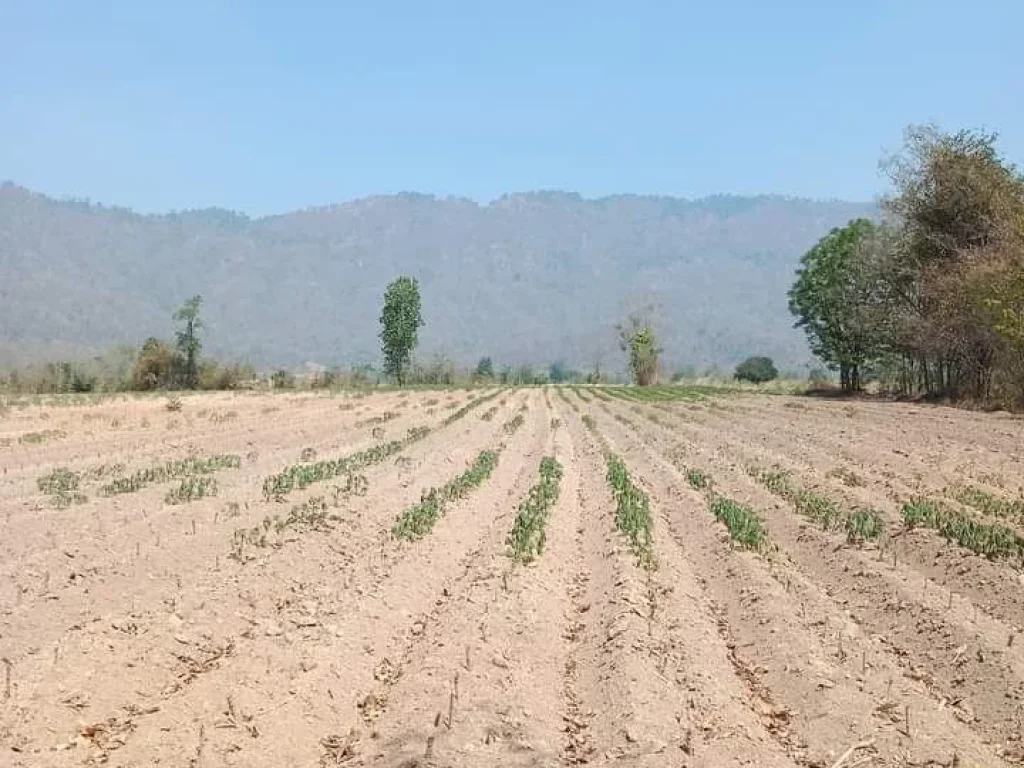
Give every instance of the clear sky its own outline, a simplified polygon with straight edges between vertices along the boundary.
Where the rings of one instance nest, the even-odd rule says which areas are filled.
[[[1003,154],[1024,165],[1024,0],[804,0],[711,0],[688,2],[516,0],[232,3],[203,0],[64,2],[0,0],[0,176],[43,192],[156,211],[216,205],[261,215],[385,192],[414,191],[489,200],[508,192],[542,188],[578,191],[588,197],[623,192],[700,196],[717,193],[778,193],[819,198],[870,199],[885,187],[877,161],[899,146],[906,124],[933,121],[945,128],[985,128],[1000,133]]]

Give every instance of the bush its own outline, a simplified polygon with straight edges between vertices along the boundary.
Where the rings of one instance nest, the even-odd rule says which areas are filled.
[[[734,374],[734,379],[756,383],[770,382],[778,377],[778,372],[771,358],[765,357],[751,357],[738,365]]]

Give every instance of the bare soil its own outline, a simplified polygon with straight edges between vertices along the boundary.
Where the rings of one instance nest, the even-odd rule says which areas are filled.
[[[1019,562],[986,560],[927,530],[904,530],[899,507],[915,496],[938,497],[966,512],[955,491],[968,484],[1009,502],[1024,488],[1024,420],[932,406],[744,395],[685,402],[634,402],[602,393],[532,389],[494,391],[195,395],[169,411],[165,397],[138,397],[16,403],[0,412],[0,766],[395,766],[804,766],[1024,766],[1024,581]],[[886,530],[878,541],[857,545],[810,522],[751,475],[752,467],[780,470],[846,509],[869,506],[881,512]],[[541,556],[527,566],[512,561],[506,538],[546,455],[564,469]],[[616,503],[606,479],[606,451],[619,456],[651,503],[655,567],[641,567],[615,523]],[[172,505],[166,495],[181,480],[157,477],[131,493],[103,491],[109,482],[167,462],[224,454],[238,464],[216,470],[216,494]],[[401,513],[461,473],[486,449],[499,454],[491,476],[446,506],[430,533],[415,541],[397,540],[390,529]],[[686,477],[688,467],[706,471],[718,492],[752,507],[763,518],[770,546],[758,553],[737,548]],[[289,466],[351,455],[402,440],[384,459],[268,500],[263,480]],[[37,480],[65,468],[79,481],[63,502]]]

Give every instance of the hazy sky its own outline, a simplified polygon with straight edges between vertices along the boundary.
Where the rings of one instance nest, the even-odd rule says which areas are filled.
[[[1004,155],[1024,165],[1024,1],[858,0],[655,2],[466,1],[350,2],[64,2],[0,0],[0,176],[55,196],[74,196],[151,211],[217,205],[259,214],[406,190],[490,200],[506,192],[555,187],[593,196],[622,192],[699,196],[716,193],[779,193],[821,198],[870,199],[884,187],[877,163],[885,151],[897,149],[907,123],[934,121],[947,128],[980,127],[999,132]]]

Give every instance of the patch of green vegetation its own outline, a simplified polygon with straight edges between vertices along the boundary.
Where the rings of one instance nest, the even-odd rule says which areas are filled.
[[[166,462],[137,472],[126,477],[115,479],[101,487],[101,494],[108,496],[135,492],[146,486],[199,475],[211,474],[224,469],[241,467],[241,458],[233,454],[220,454],[207,457],[189,457],[185,459]]]
[[[513,435],[525,422],[524,416],[520,413],[508,421],[503,426],[503,431],[508,435]]]
[[[647,494],[633,483],[625,463],[618,457],[612,454],[606,455],[607,473],[606,477],[616,503],[615,521],[617,526],[628,538],[631,548],[642,567],[649,569],[656,567],[653,550],[653,520]]]
[[[954,493],[954,498],[964,504],[974,508],[986,514],[1003,518],[1018,518],[1024,520],[1024,499],[1019,499],[1012,501],[1001,499],[979,488],[970,485],[957,488]]]
[[[848,542],[859,544],[865,541],[877,539],[882,533],[884,529],[884,524],[879,511],[872,509],[858,509],[848,514],[845,519],[844,524]]]
[[[516,518],[507,539],[513,560],[525,564],[531,562],[542,554],[546,541],[546,525],[551,509],[558,499],[563,468],[554,457],[544,457],[540,463],[539,471],[540,481],[531,488],[526,499],[520,504]]]
[[[686,471],[686,478],[691,487],[697,490],[705,490],[711,487],[711,477],[701,470],[694,468],[688,468]]]
[[[392,528],[392,533],[395,538],[410,540],[416,540],[428,534],[450,503],[463,498],[473,489],[477,487],[490,476],[498,462],[498,453],[494,451],[483,451],[477,457],[472,466],[461,475],[440,488],[432,488],[423,495],[420,502],[403,512]]]
[[[905,524],[910,529],[921,527],[934,529],[942,536],[971,551],[991,559],[1024,559],[1024,538],[1011,529],[1001,525],[983,523],[934,501],[926,499],[916,499],[904,505],[902,511]]]
[[[766,533],[763,522],[760,517],[753,509],[722,496],[712,496],[709,501],[709,507],[716,520],[723,523],[726,527],[732,540],[744,548],[759,552],[763,552],[767,539]]]
[[[50,429],[25,433],[18,438],[19,443],[33,445],[48,442],[59,439],[65,438],[68,434],[64,431],[59,429]]]
[[[180,484],[169,491],[165,498],[167,504],[175,505],[187,503],[200,499],[216,495],[219,489],[217,481],[213,478],[208,476],[191,476],[182,480]]]
[[[414,427],[409,430],[405,438],[382,443],[358,452],[331,460],[322,460],[317,462],[296,464],[266,478],[263,485],[263,495],[268,500],[282,500],[284,496],[296,489],[303,489],[313,484],[358,471],[378,463],[399,452],[411,444],[423,439],[431,432],[428,427]]]
[[[283,536],[290,531],[324,531],[332,529],[331,523],[340,518],[329,513],[325,497],[314,497],[301,504],[294,505],[287,516],[266,516],[260,525],[249,528],[236,529],[232,537],[230,557],[243,564],[250,559],[247,550],[253,548],[280,547],[283,542]]]
[[[761,470],[753,467],[748,470],[753,477],[772,492],[790,502],[799,514],[818,524],[826,531],[846,531],[848,540],[852,543],[860,543],[878,538],[884,530],[884,523],[879,513],[874,510],[857,509],[844,512],[834,500],[818,492],[800,487],[794,483],[789,472],[776,470]]]
[[[581,418],[582,422],[588,429],[592,431],[596,431],[597,426],[596,421],[593,417],[588,414],[584,414]]]
[[[58,509],[64,509],[73,505],[87,502],[87,497],[78,491],[82,476],[66,468],[58,468],[52,472],[37,479],[37,486],[39,490],[48,495],[52,506]]]
[[[480,396],[471,400],[465,405],[449,414],[442,422],[443,426],[447,426],[459,420],[476,407],[498,396],[502,392],[499,390],[490,394]]]
[[[485,421],[491,421],[499,410],[499,406],[493,406],[483,413],[480,418]]]

